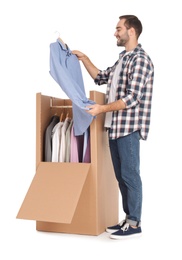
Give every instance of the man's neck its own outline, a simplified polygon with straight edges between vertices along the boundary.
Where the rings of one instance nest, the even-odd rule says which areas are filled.
[[[137,47],[138,43],[137,41],[130,43],[125,46],[126,53],[127,52],[128,52],[133,50]]]

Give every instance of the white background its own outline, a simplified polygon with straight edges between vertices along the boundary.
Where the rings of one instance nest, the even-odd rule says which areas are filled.
[[[181,248],[181,200],[182,196],[181,181],[182,142],[181,137],[181,66],[181,48],[182,47],[180,1],[175,0],[171,1],[119,0],[106,1],[66,0],[30,0],[2,0],[0,6],[0,86],[1,98],[0,103],[1,123],[0,132],[1,144],[0,205],[0,234],[1,240],[0,259],[63,259],[97,259],[101,258],[134,259],[182,259]],[[122,49],[117,47],[114,35],[115,28],[120,16],[124,14],[136,14],[143,23],[143,32],[139,41],[150,56],[155,66],[155,77],[152,110],[151,127],[148,140],[141,142],[141,171],[144,193],[142,223],[143,235],[141,239],[132,239],[125,241],[116,241],[109,239],[108,234],[104,233],[99,236],[93,236],[47,233],[35,231],[35,221],[15,219],[18,211],[35,173],[35,98],[37,92],[57,97],[65,97],[58,84],[54,82],[49,73],[49,46],[58,36],[54,31],[59,31],[62,39],[68,44],[71,49],[77,49],[86,53],[98,68],[105,69],[109,66],[113,65]],[[82,66],[85,86],[88,96],[91,89],[105,92],[105,86],[95,86],[93,81]],[[121,208],[120,213],[121,220],[123,216]]]

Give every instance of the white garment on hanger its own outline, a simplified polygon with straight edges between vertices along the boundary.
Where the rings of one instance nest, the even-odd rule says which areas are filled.
[[[58,122],[60,123],[57,123],[54,127],[52,131],[52,162],[59,162],[59,153],[60,149],[61,135],[61,131],[63,124],[63,122]]]
[[[61,138],[60,145],[59,158],[59,162],[65,162],[66,160],[66,144],[67,146],[66,141],[66,130],[67,130],[69,125],[71,121],[71,119],[67,117],[64,122],[61,129]]]

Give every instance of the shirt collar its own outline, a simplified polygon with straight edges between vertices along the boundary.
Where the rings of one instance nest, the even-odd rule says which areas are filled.
[[[125,56],[128,56],[135,55],[141,48],[141,44],[138,44],[134,50],[130,52]],[[126,52],[126,50],[122,51],[119,55],[121,58]]]
[[[58,38],[57,41],[59,45],[60,45],[63,50],[68,52],[71,53],[71,51],[68,46],[68,45],[64,43]]]

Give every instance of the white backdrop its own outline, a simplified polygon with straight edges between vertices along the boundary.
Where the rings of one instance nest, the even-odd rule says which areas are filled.
[[[114,257],[132,259],[163,259],[167,256],[174,259],[181,259],[182,255],[180,248],[179,236],[182,231],[180,218],[182,213],[181,206],[181,151],[182,142],[181,133],[181,53],[182,40],[181,33],[181,24],[180,1],[176,0],[159,1],[131,0],[125,1],[113,0],[109,2],[101,0],[97,1],[71,0],[63,1],[59,0],[15,0],[3,1],[0,4],[0,83],[1,99],[0,103],[1,119],[0,135],[1,139],[0,212],[1,227],[0,231],[1,239],[0,259],[16,259],[61,259],[64,255],[66,260],[75,257],[81,259],[92,259],[96,257]],[[143,236],[140,240],[117,241],[110,240],[105,233],[97,237],[36,232],[35,227],[35,222],[15,219],[19,209],[35,173],[35,97],[37,92],[57,97],[65,97],[60,87],[53,80],[49,74],[49,45],[58,38],[54,31],[59,31],[62,39],[68,44],[71,49],[77,49],[86,53],[98,68],[103,69],[114,64],[122,48],[117,48],[114,34],[115,28],[120,16],[124,14],[136,14],[143,23],[143,32],[139,41],[152,59],[155,67],[155,77],[152,110],[151,127],[148,140],[141,142],[141,173],[143,181],[144,196],[142,222]],[[85,87],[88,96],[91,89],[105,92],[105,86],[97,87],[82,66]],[[123,214],[121,209],[120,215],[122,219]]]

